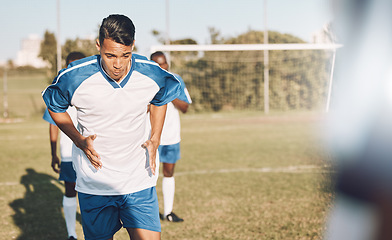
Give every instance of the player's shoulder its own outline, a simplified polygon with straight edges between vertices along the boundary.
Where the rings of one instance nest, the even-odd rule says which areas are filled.
[[[69,64],[67,68],[63,69],[59,74],[56,80],[60,80],[65,81],[68,79],[75,81],[76,77],[79,80],[85,79],[99,71],[99,55],[93,55],[95,56],[91,56],[74,61]]]
[[[144,56],[137,54],[133,54],[132,58],[134,59],[135,63],[135,70],[148,77],[152,79],[157,80],[164,77],[169,75],[172,76],[172,74],[164,70],[155,62],[150,60]]]
[[[83,66],[87,66],[98,62],[99,55],[94,55],[90,56],[76,60],[70,63],[67,68],[71,68],[77,66],[81,67]]]
[[[137,65],[137,70],[142,71],[150,71],[155,69],[156,70],[161,71],[158,69],[160,69],[159,65],[155,62],[142,55],[136,54],[132,54],[132,57],[135,61],[136,67]]]
[[[161,68],[156,62],[149,60],[145,57],[137,54],[133,54],[133,58],[135,61],[135,66],[134,70],[138,72],[144,76],[148,79],[153,81],[161,88],[165,85],[167,89],[165,90],[173,88],[173,92],[176,93],[180,91],[181,83],[173,74]]]
[[[137,60],[145,60],[149,61],[147,57],[144,56],[139,54],[133,53],[132,56]]]

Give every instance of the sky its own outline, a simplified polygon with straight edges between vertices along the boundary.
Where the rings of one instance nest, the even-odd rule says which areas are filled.
[[[139,54],[150,55],[150,46],[160,44],[152,33],[153,29],[166,33],[166,1],[169,5],[169,35],[172,40],[191,38],[195,40],[200,44],[206,44],[210,43],[208,27],[213,27],[220,31],[222,37],[233,37],[246,32],[250,29],[263,31],[265,26],[264,18],[264,5],[267,1],[267,22],[268,30],[291,34],[307,41],[311,41],[312,32],[320,31],[325,24],[333,19],[332,14],[330,0],[111,0],[96,0],[92,1],[82,0],[60,0],[60,37],[62,45],[68,39],[84,38],[93,36],[97,36],[98,29],[102,19],[111,14],[123,14],[128,16],[134,23],[136,30],[136,45]],[[0,28],[2,32],[0,39],[0,62],[15,59],[20,48],[21,40],[32,35],[43,37],[46,30],[57,34],[57,0],[0,0]]]

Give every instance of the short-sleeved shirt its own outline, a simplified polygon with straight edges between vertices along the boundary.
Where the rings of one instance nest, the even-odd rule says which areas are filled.
[[[164,105],[178,97],[181,84],[174,75],[160,68],[159,65],[137,54],[132,54],[130,72],[119,82],[114,81],[103,70],[100,54],[72,62],[67,69],[62,70],[53,83],[42,92],[43,98],[48,108],[54,112],[65,112],[69,106],[74,106],[77,110],[78,131],[85,137],[96,134],[97,136],[93,143],[94,148],[101,157],[102,168],[96,171],[81,149],[73,147],[73,164],[77,174],[76,191],[96,195],[119,195],[133,193],[156,185],[157,175],[151,175],[148,165],[147,151],[140,146],[149,138],[146,128],[147,107],[149,103],[159,106]]]
[[[179,143],[181,140],[181,136],[180,131],[181,127],[180,122],[180,117],[179,112],[172,102],[171,102],[167,104],[167,108],[165,120],[161,136],[161,145],[170,145]],[[193,103],[192,102],[191,98],[183,80],[179,75],[175,74],[175,75],[179,81],[180,79],[181,85],[181,89],[180,94],[177,98],[189,104]]]

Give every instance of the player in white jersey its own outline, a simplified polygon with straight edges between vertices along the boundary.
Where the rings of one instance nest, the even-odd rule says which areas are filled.
[[[74,142],[73,155],[73,163],[77,176],[76,185],[82,217],[82,222],[85,239],[112,239],[114,234],[122,227],[126,228],[131,239],[160,239],[160,225],[158,204],[155,187],[157,178],[157,160],[156,155],[159,144],[166,111],[166,104],[178,97],[181,84],[174,75],[162,69],[156,63],[133,53],[135,28],[131,20],[123,15],[110,15],[102,21],[97,42],[98,55],[75,61],[58,75],[55,82],[44,90],[43,97],[51,116],[58,126]],[[75,128],[66,110],[71,105],[77,108],[78,129]],[[150,105],[151,135],[146,130],[147,105]]]
[[[47,109],[44,114],[43,119],[49,122],[49,131],[51,151],[51,165],[54,171],[59,174],[59,180],[64,181],[65,189],[65,193],[63,197],[63,209],[68,235],[68,240],[76,240],[77,236],[75,227],[76,221],[76,216],[77,204],[75,187],[76,175],[72,165],[72,141],[64,133],[60,131],[60,150],[61,164],[60,159],[57,154],[57,144],[59,129],[53,121]],[[66,63],[67,67],[73,61],[86,57],[82,52],[71,52],[66,59]],[[75,125],[76,122],[76,110],[74,107],[70,107],[67,110],[67,111]]]
[[[189,104],[192,102],[189,94],[184,82],[180,76],[176,75],[181,82],[181,92],[178,98],[167,104],[167,109],[164,126],[162,131],[161,140],[161,144],[159,147],[159,154],[160,160],[163,164],[163,171],[162,188],[164,203],[164,212],[160,216],[163,221],[165,219],[171,222],[181,222],[184,221],[173,212],[173,208],[175,191],[175,187],[174,170],[176,162],[180,159],[180,143],[181,139],[180,132],[180,121],[179,110],[183,113],[187,112]],[[164,53],[159,51],[151,54],[150,59],[158,63],[160,67],[168,71],[169,67]]]

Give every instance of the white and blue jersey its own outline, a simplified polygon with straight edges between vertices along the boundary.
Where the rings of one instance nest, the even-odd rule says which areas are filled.
[[[180,117],[179,113],[177,109],[172,102],[171,102],[167,104],[167,108],[165,120],[161,136],[161,145],[171,145],[179,143],[181,141],[180,130],[181,126],[180,125]],[[180,95],[177,98],[191,105],[192,101],[187,89],[183,80],[179,75],[175,74],[176,77],[181,83]]]
[[[132,54],[130,71],[120,82],[113,81],[104,71],[101,62],[101,57],[97,55],[72,62],[67,69],[63,69],[52,84],[43,91],[43,98],[48,108],[54,112],[65,112],[69,106],[74,106],[77,110],[78,131],[85,137],[96,133],[97,137],[94,141],[94,148],[101,157],[102,168],[96,171],[81,149],[73,147],[73,162],[77,175],[76,190],[83,193],[98,195],[117,195],[133,193],[156,185],[157,175],[150,175],[146,150],[140,146],[149,138],[146,126],[147,107],[150,103],[159,106],[167,104],[179,96],[181,83],[174,75],[160,68],[159,65],[139,55]]]

